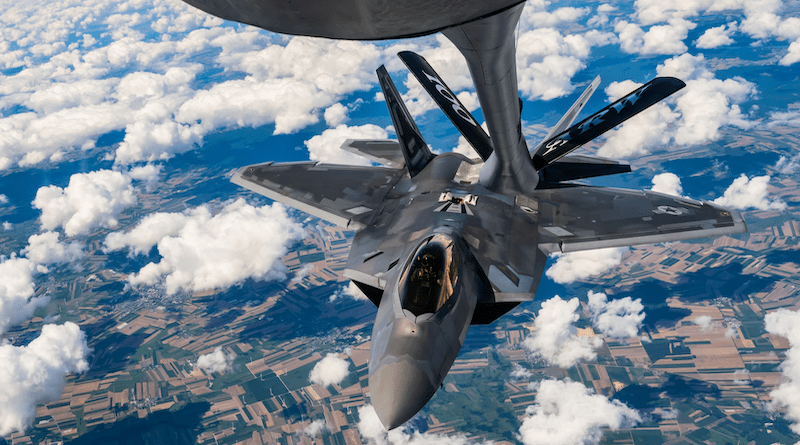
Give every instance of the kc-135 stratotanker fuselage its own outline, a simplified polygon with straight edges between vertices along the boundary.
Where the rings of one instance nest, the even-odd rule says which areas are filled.
[[[239,169],[232,182],[356,232],[343,276],[350,278],[378,308],[371,343],[369,370],[370,399],[386,428],[398,427],[416,414],[439,388],[457,356],[470,324],[488,324],[520,303],[533,299],[549,253],[672,241],[744,232],[747,228],[740,214],[711,203],[648,191],[589,186],[576,180],[631,171],[628,163],[571,152],[685,86],[678,78],[657,78],[573,125],[600,81],[597,77],[543,140],[530,150],[523,136],[516,73],[514,31],[524,4],[516,0],[492,2],[469,0],[396,0],[387,3],[368,0],[344,0],[333,10],[315,0],[185,0],[211,13],[276,31],[333,38],[368,39],[407,37],[441,31],[465,56],[488,130],[488,135],[423,57],[407,51],[398,55],[474,149],[476,159],[453,153],[435,155],[430,151],[383,65],[377,74],[398,140],[349,140],[341,147],[373,161],[375,166],[350,166],[310,162],[250,165]]]

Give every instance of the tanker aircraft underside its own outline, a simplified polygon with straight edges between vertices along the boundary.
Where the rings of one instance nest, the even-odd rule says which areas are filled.
[[[232,179],[236,184],[356,232],[344,273],[379,307],[373,330],[369,368],[370,398],[380,419],[389,430],[414,417],[439,388],[459,352],[470,324],[490,323],[520,303],[533,299],[549,253],[663,242],[746,232],[742,215],[710,203],[648,191],[589,186],[571,181],[630,171],[630,164],[571,152],[685,86],[678,78],[657,78],[578,123],[572,124],[599,83],[597,78],[539,144],[530,151],[522,134],[515,62],[514,31],[524,5],[515,0],[496,3],[470,0],[396,1],[343,0],[341,17],[315,0],[296,2],[288,0],[185,0],[211,13],[280,32],[336,38],[379,39],[442,32],[465,55],[488,128],[488,136],[426,61],[410,51],[398,54],[475,150],[479,158],[471,159],[456,153],[432,154],[383,66],[377,72],[398,140],[349,140],[341,147],[381,165],[375,166],[348,166],[308,162],[252,165],[241,168]],[[270,11],[277,11],[282,19],[274,23]],[[314,15],[315,7],[325,8],[326,15]],[[381,15],[381,8],[391,8],[394,15]],[[418,14],[431,8],[440,16]]]

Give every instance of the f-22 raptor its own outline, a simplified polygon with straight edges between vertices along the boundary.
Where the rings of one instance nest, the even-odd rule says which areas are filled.
[[[241,168],[232,179],[237,184],[328,221],[356,231],[344,275],[352,280],[378,308],[372,336],[369,367],[370,398],[382,423],[391,430],[415,416],[439,388],[457,356],[470,325],[490,323],[511,309],[533,299],[549,253],[664,242],[744,232],[747,228],[740,214],[707,202],[648,191],[589,186],[575,180],[631,171],[627,163],[571,152],[685,86],[676,78],[657,78],[574,125],[574,121],[598,85],[597,78],[539,144],[530,150],[521,132],[521,109],[516,76],[514,31],[524,5],[517,0],[500,2],[395,0],[391,2],[348,0],[336,5],[343,10],[322,16],[314,9],[317,1],[295,2],[284,0],[185,0],[211,13],[281,32],[337,38],[372,39],[412,36],[441,31],[465,56],[488,129],[488,135],[427,62],[417,54],[402,51],[399,56],[479,155],[474,160],[457,153],[432,154],[383,65],[376,71],[398,140],[348,140],[342,148],[366,157],[378,166],[348,166],[310,162],[252,165]],[[439,15],[423,14],[434,7]],[[235,7],[220,9],[222,2]],[[394,11],[383,15],[381,8]]]

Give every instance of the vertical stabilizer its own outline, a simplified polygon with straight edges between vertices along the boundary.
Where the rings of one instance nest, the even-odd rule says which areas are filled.
[[[378,68],[377,73],[387,106],[405,159],[405,163],[411,177],[415,176],[436,156],[431,153],[420,132],[403,102],[385,67],[382,65]]]
[[[597,76],[560,120],[549,132],[539,145],[532,150],[531,153],[537,153],[541,146],[544,142],[550,140],[553,136],[557,135],[570,127],[600,84],[601,78]]]
[[[437,104],[484,161],[488,160],[493,151],[491,140],[483,129],[436,72],[422,56],[409,51],[404,51],[397,54]]]
[[[669,96],[686,86],[684,82],[672,77],[657,77],[631,93],[599,111],[559,134],[543,142],[533,156],[533,165],[537,170],[541,170],[562,157]]]

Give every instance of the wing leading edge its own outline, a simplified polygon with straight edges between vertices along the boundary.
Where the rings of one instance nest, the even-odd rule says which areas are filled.
[[[540,248],[548,252],[568,252],[604,248],[677,241],[714,236],[726,235],[747,232],[746,224],[740,213],[728,210],[706,201],[700,201],[653,192],[589,186],[571,186],[537,191],[539,224],[538,229]]]
[[[355,229],[363,228],[370,220],[396,182],[405,174],[405,169],[393,169],[378,167],[367,167],[336,165],[308,162],[274,164],[269,163],[241,167],[231,179],[232,182],[262,195],[340,226]]]

